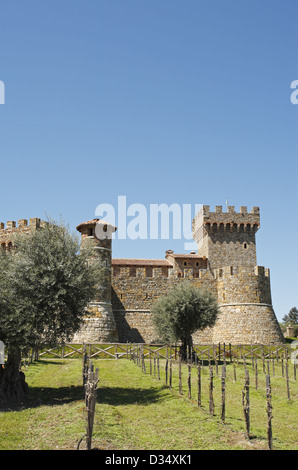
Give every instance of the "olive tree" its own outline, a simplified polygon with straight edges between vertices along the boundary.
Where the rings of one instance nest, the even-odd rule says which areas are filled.
[[[218,314],[218,308],[216,299],[212,293],[197,287],[186,281],[185,281],[172,289],[167,295],[160,297],[158,301],[152,307],[153,322],[157,334],[160,339],[168,343],[172,343],[181,341],[181,354],[184,361],[187,356],[187,351],[192,345],[192,335],[196,330],[200,330],[214,325]]]
[[[89,262],[92,255],[92,247],[85,245],[84,249],[80,250],[79,239],[75,236],[61,223],[48,222],[45,227],[28,234],[18,235],[14,241],[14,250],[0,253],[0,340],[5,344],[7,359],[4,368],[0,368],[0,400],[16,400],[23,399],[27,388],[24,375],[20,370],[20,362],[22,354],[26,354],[30,348],[40,347],[44,345],[50,346],[69,340],[80,327],[88,302],[93,299],[101,277],[101,270],[97,264]]]

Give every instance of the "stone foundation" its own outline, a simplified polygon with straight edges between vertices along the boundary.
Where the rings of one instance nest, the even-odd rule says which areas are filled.
[[[220,314],[213,329],[213,343],[224,342],[234,344],[272,344],[283,343],[284,339],[273,309],[272,305],[266,304],[260,304],[244,303],[242,304],[235,304],[220,306]]]
[[[81,328],[74,336],[71,343],[95,343],[114,342],[118,342],[118,335],[115,321],[112,310],[111,304],[107,304],[98,302],[90,304],[88,310],[92,315],[85,318]]]

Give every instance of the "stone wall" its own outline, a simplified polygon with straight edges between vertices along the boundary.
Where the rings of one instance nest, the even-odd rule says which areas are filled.
[[[209,270],[200,270],[200,278],[189,277],[187,280],[198,287],[210,290],[216,297],[220,306],[220,314],[214,327],[195,332],[193,336],[194,342],[204,344],[223,342],[236,344],[265,343],[280,343],[284,340],[271,303],[271,294],[269,270],[258,266],[252,270],[246,266],[230,266],[218,269],[213,272]],[[158,276],[151,278],[143,276],[133,277],[129,276],[129,271],[122,270],[120,275],[112,276],[112,306],[120,342],[154,342],[158,340],[151,319],[151,307],[158,298],[169,293],[171,288],[186,280],[182,278]]]
[[[183,278],[159,276],[151,277],[139,276],[137,277],[125,276],[125,271],[122,271],[122,276],[112,276],[112,303],[114,316],[117,327],[119,340],[121,342],[153,342],[158,340],[152,323],[150,310],[153,303],[157,301],[159,297],[168,294],[172,288],[185,280]],[[210,290],[216,297],[217,293],[217,285],[216,281],[209,270],[200,270],[200,278],[195,278],[189,277],[187,280],[198,287]]]
[[[17,221],[19,222],[13,221],[7,221],[6,225],[2,222],[0,222],[0,247],[5,250],[10,250],[13,245],[13,241],[15,236],[20,234],[27,233],[27,234],[34,230],[41,228],[47,223],[38,218],[30,218],[29,223],[27,219],[21,219]]]
[[[284,340],[272,306],[264,304],[246,304],[241,304],[220,306],[220,314],[213,330],[212,341],[214,343],[222,342],[234,344],[271,344],[282,343]]]
[[[257,264],[256,251],[255,234],[259,227],[260,222],[259,207],[254,207],[248,214],[246,206],[242,206],[239,212],[235,212],[234,206],[229,206],[227,212],[222,212],[222,206],[216,206],[215,212],[211,212],[208,206],[203,206],[202,210],[195,217],[193,223],[193,236],[198,244],[198,255],[208,258],[210,269],[226,266],[249,266],[253,268]]]
[[[118,336],[117,329],[112,310],[111,305],[112,304],[100,302],[94,302],[89,305],[81,328],[74,336],[71,341],[73,343],[93,343],[118,342]]]

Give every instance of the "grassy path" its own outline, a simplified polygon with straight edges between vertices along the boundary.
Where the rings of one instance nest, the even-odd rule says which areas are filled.
[[[242,434],[232,432],[201,410],[185,399],[172,392],[160,382],[147,375],[143,374],[134,364],[128,361],[98,361],[96,364],[102,376],[98,393],[98,402],[94,430],[94,440],[101,448],[112,449],[142,449],[146,450],[203,449],[238,449],[249,448],[250,444],[245,440]]]
[[[266,449],[267,445],[263,430],[259,432],[256,426],[256,437],[248,441],[244,436],[242,415],[233,414],[240,402],[238,395],[242,393],[240,383],[228,385],[230,403],[236,405],[228,407],[227,426],[220,423],[218,409],[214,418],[206,412],[207,402],[202,410],[186,398],[187,392],[181,398],[176,391],[172,391],[161,381],[143,373],[134,363],[127,360],[102,360],[94,361],[94,366],[99,368],[99,382],[93,436],[93,447],[109,450],[200,450]],[[0,450],[7,449],[75,449],[78,441],[85,433],[85,408],[83,400],[82,375],[82,363],[80,359],[40,361],[32,364],[25,371],[30,390],[27,402],[20,410],[0,411]],[[273,430],[275,441],[275,448],[298,449],[295,440],[295,409],[297,414],[297,406],[291,406],[287,411],[283,402],[279,408],[275,406],[274,415],[291,413],[289,422],[281,417],[275,420]],[[261,401],[256,413],[264,413],[265,404]],[[237,394],[237,404],[232,393]],[[215,391],[219,392],[219,387],[215,384]],[[283,439],[286,429],[289,435]],[[263,399],[261,391],[258,398]],[[279,431],[280,437],[275,434]]]

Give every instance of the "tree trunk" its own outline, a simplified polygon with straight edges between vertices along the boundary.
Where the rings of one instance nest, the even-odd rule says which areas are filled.
[[[181,356],[181,360],[184,362],[192,361],[192,358],[190,357],[193,343],[192,341],[192,337],[190,336],[186,337],[181,340],[180,352]]]
[[[7,362],[4,368],[0,367],[0,402],[21,402],[25,398],[28,386],[25,381],[25,377],[24,373],[20,371],[21,354],[18,350],[13,353],[8,354]]]

